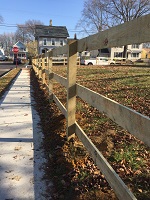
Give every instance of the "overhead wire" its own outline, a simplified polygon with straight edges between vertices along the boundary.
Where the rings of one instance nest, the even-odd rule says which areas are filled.
[[[12,28],[10,27],[15,28],[19,27],[19,23],[18,25],[16,24],[12,24],[2,23],[1,22],[0,27],[7,27]],[[68,29],[69,32],[76,32],[80,33],[81,31],[81,33],[85,31],[82,30],[72,29]],[[96,33],[94,31],[88,30],[89,33]],[[28,28],[28,26],[24,26],[24,25],[20,28]],[[42,29],[42,28],[41,27],[41,29]]]

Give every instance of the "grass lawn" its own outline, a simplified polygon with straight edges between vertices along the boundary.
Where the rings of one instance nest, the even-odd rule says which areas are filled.
[[[47,162],[45,168],[45,174],[46,178],[52,179],[54,184],[52,195],[53,199],[70,199],[77,200],[84,199],[88,200],[105,199],[117,199],[114,193],[101,173],[94,164],[94,163],[90,156],[76,136],[71,142],[66,142],[66,121],[64,117],[58,109],[55,103],[49,104],[48,95],[44,89],[31,70],[31,83],[34,89],[33,93],[37,103],[37,109],[41,118],[41,123],[45,137],[43,145]],[[146,200],[150,199],[149,183],[150,177],[149,173],[150,171],[150,150],[147,146],[109,119],[102,113],[100,113],[94,108],[90,106],[79,98],[77,98],[77,102],[76,119],[85,132],[109,162],[125,183],[132,191],[137,198],[141,200]],[[78,83],[114,100],[139,112],[146,116],[150,117],[150,68],[125,67],[120,67],[80,66],[77,71],[77,83]],[[3,77],[0,78],[0,97],[7,90],[10,84],[19,71],[19,69],[13,69]],[[54,81],[54,92],[61,100],[64,105],[66,105],[66,89]],[[66,67],[54,67],[54,71],[66,77]]]
[[[6,74],[5,75],[5,76],[0,77],[0,97],[1,97],[3,93],[7,90],[12,81],[16,76],[20,70],[21,69],[15,69],[17,68],[13,69]]]
[[[54,183],[53,198],[57,199],[61,197],[60,199],[73,199],[77,200],[84,199],[117,199],[104,177],[94,164],[86,150],[76,136],[71,142],[66,142],[66,121],[64,117],[58,109],[55,103],[49,104],[47,93],[35,76],[33,72],[31,72],[32,84],[34,87],[34,96],[36,97],[37,107],[41,117],[42,125],[45,136],[44,145],[45,151],[47,155],[46,176],[50,176]],[[132,191],[137,198],[137,199],[146,200],[150,199],[149,182],[150,178],[149,174],[150,168],[150,152],[148,147],[125,130],[120,127],[102,113],[101,113],[77,97],[76,120],[88,136],[102,153],[125,183]],[[146,116],[150,117],[150,68],[125,66],[108,66],[104,67],[98,66],[79,66],[77,70],[77,83],[82,85],[122,104],[129,107]],[[54,81],[54,93],[58,96],[62,103],[66,106],[66,89],[58,83]],[[66,75],[67,68],[63,66],[54,66],[53,71],[65,77]]]

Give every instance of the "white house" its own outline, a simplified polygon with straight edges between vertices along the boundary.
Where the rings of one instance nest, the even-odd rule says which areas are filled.
[[[128,45],[127,48],[127,58],[130,60],[134,61],[141,58],[142,48],[143,48],[143,44],[131,44],[133,45]],[[111,52],[110,55],[111,59],[115,58],[116,57],[123,57],[123,52],[124,48],[122,47],[113,47],[115,48],[111,48]]]
[[[37,44],[38,54],[41,54],[46,52],[47,51],[57,47],[63,46],[67,44],[67,37],[69,37],[69,35],[66,27],[64,26],[52,26],[52,20],[50,20],[50,24],[49,26],[41,25],[35,25],[35,40],[37,40]]]
[[[104,49],[94,50],[88,53],[87,51],[86,54],[86,55],[90,57],[90,56],[93,57],[98,57],[96,56],[103,57],[107,57],[111,59],[115,58],[117,57],[122,58],[123,56],[124,47],[123,46],[121,47],[105,48]],[[134,61],[140,59],[141,57],[143,46],[143,44],[131,44],[133,45],[128,45],[127,48],[127,58],[130,60]],[[83,51],[81,55],[83,56]]]

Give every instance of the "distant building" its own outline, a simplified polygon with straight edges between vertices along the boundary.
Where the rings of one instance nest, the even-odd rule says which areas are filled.
[[[141,54],[143,46],[143,44],[130,44],[132,45],[128,45],[127,48],[127,58],[130,60],[134,61],[141,58]],[[123,46],[121,47],[117,47],[111,48],[111,56],[110,54],[111,59],[115,58],[116,57],[123,57],[123,50],[124,50]]]
[[[144,43],[143,46],[143,48],[149,48],[150,50],[150,42],[146,43]]]
[[[69,35],[66,27],[64,26],[53,26],[52,24],[52,20],[50,20],[50,24],[49,26],[41,25],[36,25],[35,28],[35,39],[37,42],[37,50],[38,54],[41,54],[47,52],[47,51],[57,47],[63,46],[67,44],[67,37],[69,37]]]
[[[15,47],[18,47],[19,51],[17,54],[17,55],[13,53],[13,52],[11,49],[10,55],[12,58],[16,57],[16,56],[22,60],[23,61],[25,61],[27,59],[28,55],[28,51],[25,45],[25,44],[20,41],[17,42],[17,43],[13,45],[12,50],[14,46]]]
[[[98,57],[96,56],[103,57],[107,57],[111,59],[116,58],[122,58],[123,56],[124,47],[122,46],[120,47],[104,48],[105,49],[94,50],[90,52],[90,55],[89,55],[87,51],[86,53],[87,55],[92,57]],[[132,44],[127,46],[127,58],[130,60],[134,61],[140,59],[141,57],[143,46],[143,44]],[[83,56],[83,51],[82,54]]]
[[[143,48],[142,50],[141,59],[150,59],[150,48]]]

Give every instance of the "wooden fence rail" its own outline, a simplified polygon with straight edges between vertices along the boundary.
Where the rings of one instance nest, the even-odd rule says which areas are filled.
[[[66,118],[67,122],[67,138],[69,139],[72,135],[76,134],[82,142],[101,171],[116,194],[119,199],[124,200],[132,200],[136,198],[120,178],[100,152],[95,146],[92,142],[77,123],[75,118],[76,108],[76,96],[78,96],[91,105],[96,108],[101,112],[105,113],[108,117],[145,143],[150,147],[150,118],[146,117],[139,113],[108,98],[80,85],[76,84],[77,58],[77,52],[81,52],[85,50],[91,50],[112,47],[126,45],[128,44],[150,42],[150,14],[126,23],[120,25],[94,35],[84,38],[80,40],[71,40],[67,45],[53,50],[46,53],[33,58],[33,67],[38,77],[47,88],[49,92],[49,96],[50,100],[54,100],[59,108],[62,112]],[[67,79],[57,74],[52,72],[53,61],[53,57],[62,54],[67,54]],[[67,106],[65,107],[53,92],[53,86],[52,79],[54,79],[65,87],[67,88]],[[45,78],[48,77],[48,80]]]

